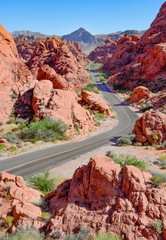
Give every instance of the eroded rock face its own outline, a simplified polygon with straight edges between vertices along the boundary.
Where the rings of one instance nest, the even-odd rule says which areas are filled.
[[[110,106],[97,94],[96,93],[83,90],[81,94],[81,97],[83,101],[87,104],[88,104],[91,109],[97,110],[102,113],[103,113],[108,116],[111,115],[110,108]]]
[[[130,103],[137,103],[144,99],[147,100],[151,99],[154,95],[149,89],[143,86],[138,86],[140,87],[135,88],[131,94],[130,97]]]
[[[4,233],[10,228],[10,232],[15,230],[19,224],[20,224],[24,223],[22,228],[30,227],[37,221],[39,222],[38,227],[38,229],[44,225],[44,221],[42,221],[41,216],[42,212],[40,208],[36,206],[36,205],[40,203],[43,197],[42,193],[27,186],[25,182],[21,176],[17,176],[10,174],[6,172],[2,172],[0,179],[0,222],[1,226],[0,233],[0,237]],[[13,221],[12,223],[8,225],[4,225],[4,220],[8,216],[14,216]]]
[[[165,114],[158,111],[147,111],[142,117],[136,121],[133,131],[133,132],[136,136],[136,141],[142,142],[147,142],[147,141],[152,144],[158,143],[159,144],[160,144],[166,140],[166,116]]]
[[[166,73],[165,69],[166,63],[166,36],[165,31],[166,21],[165,17],[166,11],[166,3],[164,3],[161,8],[158,14],[148,30],[144,34],[140,39],[133,38],[131,42],[131,36],[127,36],[123,39],[118,41],[118,44],[116,50],[111,57],[107,58],[104,64],[104,70],[112,74],[109,81],[115,85],[118,90],[118,88],[133,89],[139,85],[143,85],[154,91],[160,91],[166,88]]]
[[[89,55],[88,58],[93,61],[99,63],[104,63],[107,58],[111,57],[114,52],[115,52],[117,45],[118,44],[114,41],[108,38],[106,41],[106,44],[96,47]]]
[[[29,68],[35,77],[40,80],[45,79],[52,80],[56,88],[65,89],[70,89],[71,84],[75,88],[80,88],[87,84],[89,81],[88,71],[84,70],[83,65],[87,63],[85,55],[82,52],[78,44],[64,41],[59,38],[55,36],[46,39],[42,39],[30,40],[23,38],[17,38],[16,41],[18,50],[20,54],[25,60]]]
[[[53,83],[50,81],[46,80],[42,80],[38,82],[37,82],[33,91],[32,105],[35,112],[35,116],[42,118],[47,116],[52,117],[55,119],[60,119],[68,125],[70,130],[73,131],[76,126],[80,129],[80,131],[86,132],[91,131],[95,128],[95,124],[92,117],[89,112],[89,111],[83,108],[79,103],[81,99],[78,96],[75,92],[66,90],[54,89],[53,88]]]
[[[66,181],[59,186],[56,191],[48,194],[47,199],[49,203],[49,207],[52,217],[47,227],[47,233],[51,236],[55,230],[59,230],[62,234],[67,233],[71,233],[82,226],[91,228],[91,233],[111,231],[118,233],[125,239],[159,239],[165,236],[166,227],[164,223],[166,215],[165,207],[166,201],[166,184],[162,184],[158,189],[154,187],[150,180],[151,174],[140,170],[133,166],[126,166],[122,169],[109,158],[105,156],[94,156],[90,161],[87,166],[80,167],[75,172],[72,179]],[[152,222],[160,219],[163,223],[163,235],[156,232],[152,226]]]
[[[1,71],[0,78],[0,103],[1,101],[0,108],[0,121],[4,123],[8,120],[10,115],[12,111],[12,109],[18,97],[24,92],[30,88],[34,86],[34,81],[32,75],[21,59],[19,57],[16,47],[15,43],[10,34],[0,25],[0,73]]]

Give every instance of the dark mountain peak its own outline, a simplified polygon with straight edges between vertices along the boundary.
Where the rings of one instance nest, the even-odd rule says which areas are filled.
[[[62,36],[62,39],[64,39],[68,41],[82,42],[88,44],[97,44],[97,42],[94,36],[83,28],[81,26],[80,28],[73,32],[67,35]]]

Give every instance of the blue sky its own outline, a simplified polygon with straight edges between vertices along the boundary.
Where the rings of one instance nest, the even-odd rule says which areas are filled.
[[[74,31],[80,27],[82,27],[93,34],[104,33],[110,33],[115,31],[132,29],[141,30],[147,29],[156,16],[161,6],[166,1],[158,0],[93,0],[39,0],[1,0],[0,3],[1,12],[0,17],[0,22],[8,31],[23,30],[30,30],[52,35],[63,35]]]

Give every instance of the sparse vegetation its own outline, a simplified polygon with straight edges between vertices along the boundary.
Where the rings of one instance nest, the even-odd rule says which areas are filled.
[[[6,148],[5,145],[3,143],[0,143],[0,151],[6,150],[4,149]]]
[[[28,180],[28,181],[30,185],[38,190],[39,190],[45,194],[46,194],[50,192],[56,188],[62,181],[63,183],[64,178],[60,177],[53,178],[47,170],[46,172],[41,175],[37,176],[30,177]]]
[[[157,187],[161,184],[165,182],[166,182],[166,177],[163,176],[158,174],[153,174],[151,179],[150,179],[155,185]]]
[[[125,135],[121,137],[117,140],[117,145],[121,146],[122,145],[132,145],[133,144],[135,139],[135,135],[133,134],[128,134],[130,135]]]
[[[12,216],[7,216],[4,220],[4,222],[5,226],[10,227],[12,224],[14,220],[14,217]]]
[[[105,119],[105,115],[102,113],[97,113],[94,118],[95,118],[96,121],[104,120]]]
[[[147,166],[147,165],[143,160],[139,159],[135,156],[134,156],[127,154],[120,154],[118,155],[110,151],[109,150],[106,154],[106,156],[111,157],[115,163],[119,164],[122,168],[127,165],[131,165],[136,167],[142,170],[146,170]]]
[[[98,78],[100,82],[104,82],[107,81],[107,80],[109,76],[109,75],[102,72],[98,72],[97,75]]]
[[[163,224],[162,220],[156,220],[151,223],[151,224],[153,228],[154,229],[155,229],[158,234],[162,234],[162,224]]]
[[[102,233],[98,234],[95,238],[92,239],[95,240],[121,240],[120,236],[114,234],[108,233]]]
[[[63,140],[66,139],[66,134],[65,134],[68,128],[67,125],[60,120],[54,120],[49,118],[45,118],[41,120],[40,119],[36,119],[36,121],[28,124],[24,124],[20,126],[20,130],[19,135],[21,139],[32,141],[38,141],[40,140],[48,142],[49,141]]]
[[[166,155],[161,155],[159,158],[160,161],[162,161],[166,162]]]
[[[5,134],[4,133],[3,138],[5,138],[9,143],[16,144],[21,141],[20,140],[20,139],[15,133],[9,132]]]
[[[48,221],[49,220],[51,216],[49,212],[42,212],[41,217],[43,220]]]
[[[156,131],[153,131],[151,134],[151,136],[153,139],[155,143],[156,143],[158,139],[158,135]]]
[[[97,94],[99,94],[99,90],[96,88],[95,84],[89,83],[91,84],[86,85],[84,88],[84,90],[91,92],[93,92]]]
[[[42,240],[44,239],[44,235],[42,234],[37,230],[33,228],[23,229],[22,227],[18,227],[16,231],[10,234],[7,233],[2,236],[1,239],[2,240],[33,240],[31,239],[36,240]]]

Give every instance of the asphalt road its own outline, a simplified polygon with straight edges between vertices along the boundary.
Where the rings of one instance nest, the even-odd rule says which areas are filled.
[[[113,93],[112,93],[110,89],[106,83],[100,84],[102,83],[96,83],[97,87],[100,89],[103,96],[116,112],[119,122],[115,128],[94,136],[82,141],[76,142],[65,143],[44,149],[32,152],[19,155],[9,158],[0,161],[0,172],[7,171],[13,174],[20,175],[26,178],[33,175],[37,173],[44,172],[47,170],[60,165],[68,161],[79,156],[80,155],[90,151],[107,144],[110,143],[112,138],[115,138],[131,132],[136,119],[139,117],[128,108],[128,107],[121,103],[121,100]],[[94,79],[97,80],[95,76],[93,70],[91,73]],[[60,175],[64,175],[61,172]]]

